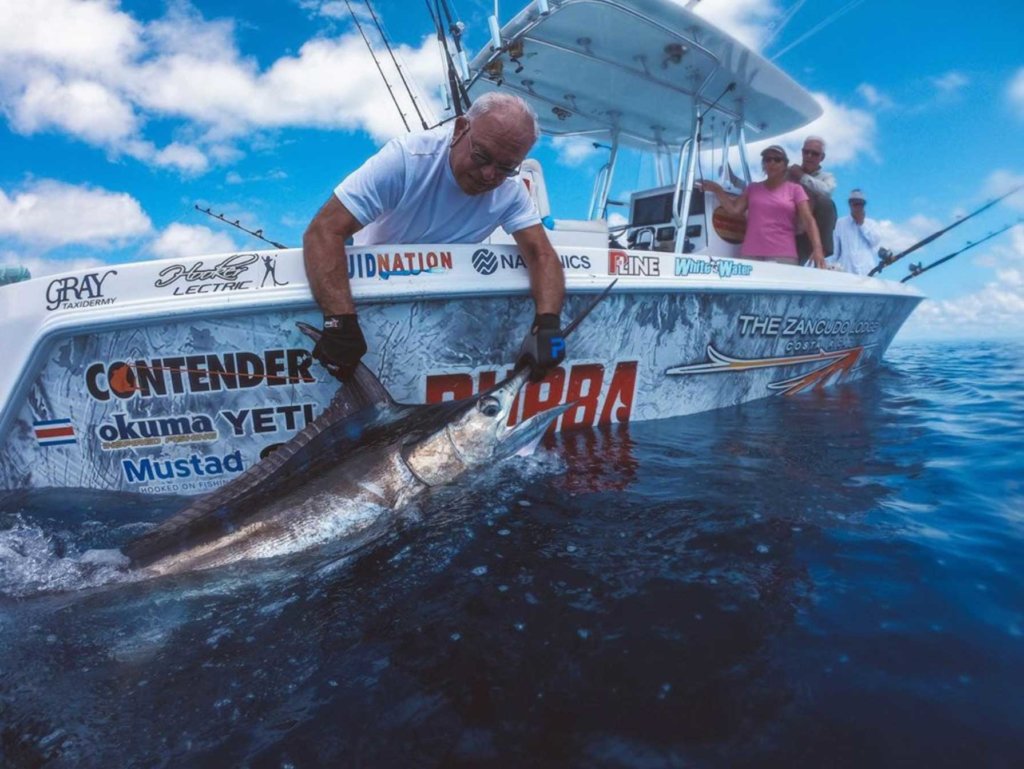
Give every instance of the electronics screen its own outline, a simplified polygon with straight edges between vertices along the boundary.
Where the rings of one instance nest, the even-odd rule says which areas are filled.
[[[634,198],[632,206],[630,226],[637,227],[667,224],[672,221],[672,209],[673,191],[668,191],[641,197]],[[691,199],[689,216],[702,215],[705,209],[703,193],[695,189]]]

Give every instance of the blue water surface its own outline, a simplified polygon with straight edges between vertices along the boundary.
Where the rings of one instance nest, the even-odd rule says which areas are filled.
[[[510,462],[423,499],[378,540],[353,552],[340,543],[296,556],[163,579],[134,581],[104,567],[83,568],[75,559],[85,549],[116,546],[173,512],[183,501],[97,493],[33,492],[0,501],[0,767],[876,767],[1017,767],[1024,761],[1024,345],[1002,343],[896,344],[875,376],[827,392],[772,399],[709,414],[566,436],[538,458]]]

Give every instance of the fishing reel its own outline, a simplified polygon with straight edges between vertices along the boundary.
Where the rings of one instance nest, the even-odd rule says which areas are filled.
[[[881,261],[884,265],[888,265],[892,263],[894,255],[892,251],[886,248],[882,247],[878,249],[878,256]]]

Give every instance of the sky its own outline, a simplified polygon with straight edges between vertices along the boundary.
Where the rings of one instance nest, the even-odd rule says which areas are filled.
[[[293,0],[248,4],[202,0],[0,0],[0,265],[22,265],[36,276],[102,264],[256,248],[258,241],[193,209],[197,203],[289,246],[298,246],[307,223],[341,179],[404,127],[343,0]],[[828,143],[825,167],[837,176],[840,215],[850,188],[865,190],[869,216],[881,223],[884,245],[897,252],[1024,181],[1024,5],[1015,0],[993,0],[982,8],[951,0],[702,0],[694,10],[763,53],[815,95],[824,110],[822,119],[780,140],[795,158],[805,134],[821,134]],[[1024,338],[1024,223],[912,281],[929,297],[907,322],[900,338]],[[374,4],[429,122],[443,116],[440,58],[426,9],[412,0],[375,0]],[[587,141],[542,140],[532,154],[542,163],[556,218],[584,218],[593,175],[607,157]],[[909,261],[929,263],[1024,217],[1023,191],[966,223],[885,273],[903,278]],[[485,45],[493,0],[456,0],[454,10],[467,25],[466,42],[471,55]],[[616,175],[611,198],[627,198],[631,189],[655,185],[642,164]],[[521,7],[505,1],[499,11],[504,22]],[[386,54],[381,63],[395,87],[400,85]],[[362,20],[369,21],[363,0],[351,0]],[[418,123],[405,95],[399,94],[404,110]],[[379,48],[371,23],[366,30]]]

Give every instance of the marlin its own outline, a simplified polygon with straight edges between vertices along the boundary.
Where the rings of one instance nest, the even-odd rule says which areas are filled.
[[[487,466],[508,457],[531,452],[552,422],[573,404],[557,406],[509,428],[510,411],[530,372],[526,365],[518,366],[510,376],[485,392],[469,398],[435,404],[402,404],[395,402],[374,374],[361,363],[351,382],[341,386],[328,408],[292,439],[226,485],[196,500],[187,508],[122,548],[132,567],[157,576],[216,567],[248,559],[259,559],[296,552],[342,537],[356,546],[383,532],[399,510],[428,489],[452,482],[468,471]],[[564,331],[566,337],[611,289],[611,284]],[[316,341],[320,331],[300,322],[299,328]]]

